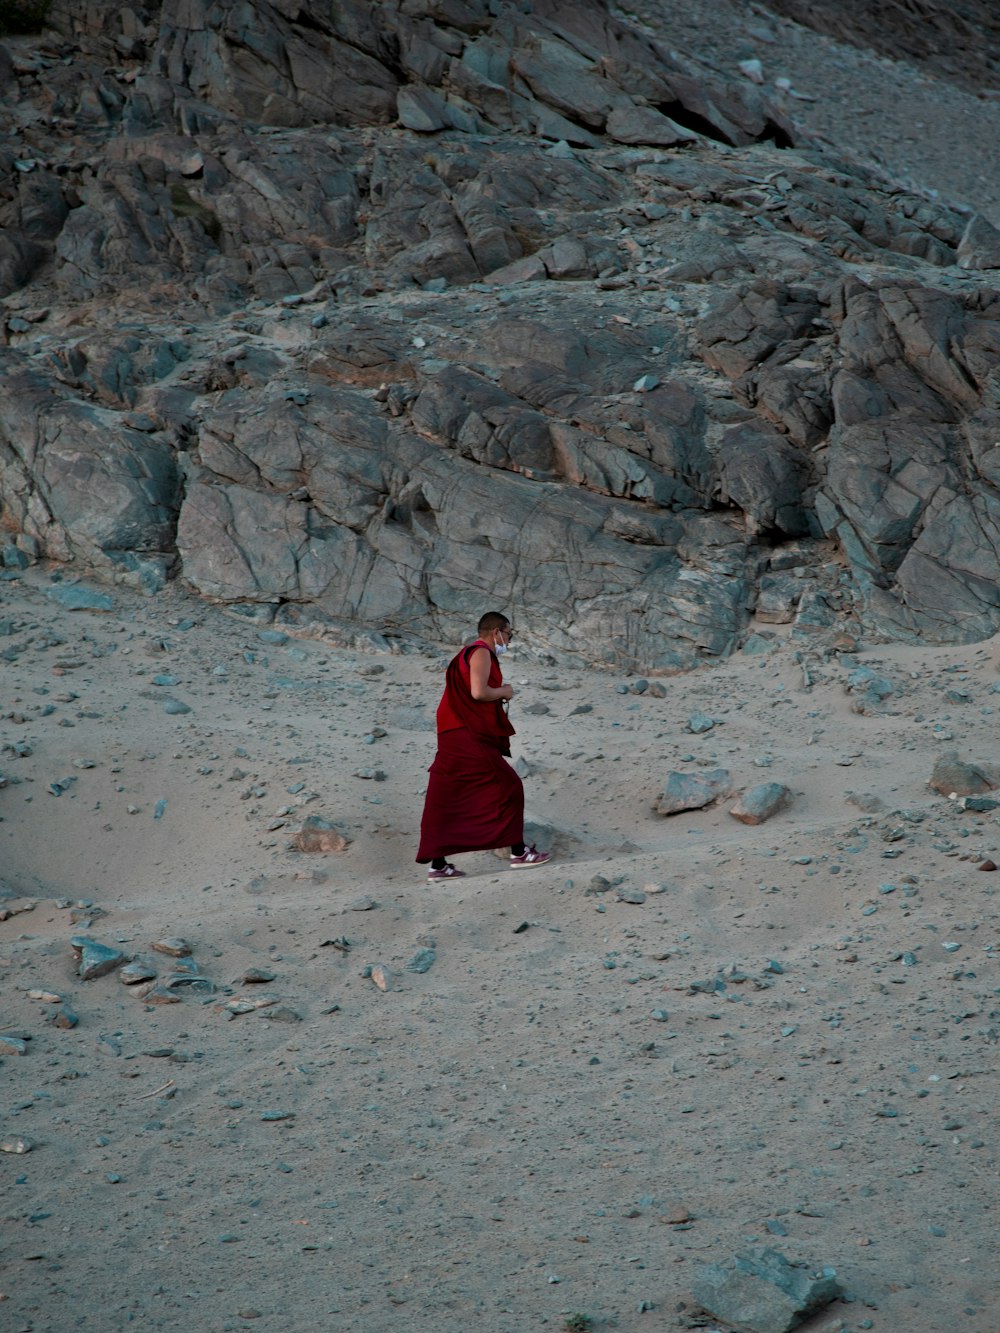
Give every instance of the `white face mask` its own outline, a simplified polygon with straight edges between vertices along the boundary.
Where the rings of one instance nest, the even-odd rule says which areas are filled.
[[[495,644],[495,652],[499,657],[507,653],[507,645],[501,642]]]

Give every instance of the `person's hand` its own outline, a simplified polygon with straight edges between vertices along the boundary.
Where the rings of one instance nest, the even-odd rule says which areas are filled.
[[[513,699],[514,693],[514,689],[509,683],[505,683],[500,687],[501,691],[501,697],[507,700]]]

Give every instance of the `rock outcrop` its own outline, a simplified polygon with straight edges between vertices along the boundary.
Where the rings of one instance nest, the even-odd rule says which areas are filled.
[[[916,195],[807,141],[752,83],[731,84],[594,3],[415,0],[398,4],[139,4],[127,9],[54,0],[46,34],[0,45],[0,167],[0,523],[17,558],[60,560],[154,590],[176,577],[211,599],[273,608],[279,624],[305,634],[356,621],[391,635],[455,638],[485,605],[515,606],[538,646],[650,671],[682,670],[739,645],[766,582],[794,568],[793,633],[811,637],[847,618],[867,633],[966,642],[1000,628],[1000,414],[996,394],[1000,301],[991,271],[1000,239],[988,223]]]

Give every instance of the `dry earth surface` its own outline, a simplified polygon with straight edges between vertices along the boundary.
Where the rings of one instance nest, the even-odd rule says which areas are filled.
[[[4,696],[0,860],[10,898],[2,904],[3,1034],[26,1039],[26,1055],[4,1054],[4,1326],[13,1329],[469,1329],[561,1328],[574,1312],[621,1331],[690,1328],[696,1265],[727,1259],[756,1239],[797,1260],[835,1267],[853,1301],[828,1308],[816,1328],[937,1333],[948,1327],[995,1333],[997,940],[993,877],[978,867],[1000,856],[996,815],[966,810],[926,786],[936,758],[948,749],[980,762],[995,748],[998,641],[957,649],[863,645],[857,654],[820,656],[773,625],[729,663],[649,685],[533,657],[528,616],[518,617],[523,643],[508,667],[530,815],[557,852],[547,868],[515,873],[488,853],[461,858],[467,879],[428,886],[412,857],[433,733],[418,729],[437,703],[443,657],[425,650],[365,654],[309,639],[266,644],[255,629],[175,590],[151,600],[116,589],[111,612],[66,611],[53,602],[50,576],[36,570],[3,587]],[[184,937],[211,992],[183,986],[163,1005],[111,974],[82,982],[70,940],[82,934],[169,971],[174,961],[149,947],[163,937]],[[734,799],[666,818],[652,810],[668,771],[730,770],[735,792],[771,779],[791,787],[793,804],[761,826],[745,826],[729,814]],[[293,833],[310,813],[329,819],[351,840],[339,855],[290,852]],[[890,679],[895,691],[877,708],[846,687],[860,665]],[[382,964],[396,976],[384,992],[364,971]],[[274,1002],[234,1016],[229,1005],[245,997]],[[407,970],[423,949],[436,954],[428,972]],[[71,1029],[51,1025],[66,1008],[80,1019]],[[715,725],[692,733],[698,712]]]

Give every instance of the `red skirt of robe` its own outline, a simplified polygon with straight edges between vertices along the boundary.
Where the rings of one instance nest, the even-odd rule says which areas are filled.
[[[496,746],[480,739],[462,726],[439,733],[437,754],[429,770],[430,775],[421,824],[421,836],[416,861],[420,863],[461,853],[515,845],[523,842],[524,794],[521,779]]]

